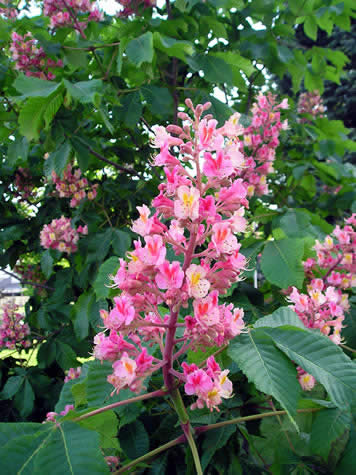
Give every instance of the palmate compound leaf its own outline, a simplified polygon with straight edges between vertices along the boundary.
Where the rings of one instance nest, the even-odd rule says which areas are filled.
[[[290,325],[287,325],[276,328],[264,328],[264,332],[272,338],[275,345],[289,357],[293,361],[300,366],[307,372],[313,375],[317,381],[321,383],[327,391],[332,401],[339,407],[344,410],[356,405],[356,365],[345,355],[343,351],[328,338],[317,331],[299,328]]]
[[[96,432],[84,428],[75,423],[65,420],[59,427],[52,423],[42,424],[30,424],[30,430],[24,430],[24,424],[10,424],[15,427],[21,425],[21,430],[18,436],[14,437],[1,447],[0,452],[1,466],[3,473],[23,475],[42,475],[46,473],[53,475],[96,473],[110,473],[99,447],[99,436]]]
[[[261,329],[256,329],[240,335],[232,341],[228,349],[228,354],[232,360],[236,362],[248,379],[261,391],[274,397],[284,408],[293,422],[296,411],[300,390],[295,367],[291,361],[275,346],[272,339]]]

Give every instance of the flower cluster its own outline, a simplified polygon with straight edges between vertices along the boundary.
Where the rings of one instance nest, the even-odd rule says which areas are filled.
[[[94,355],[97,359],[112,361],[114,373],[108,377],[118,393],[123,387],[140,392],[145,377],[162,367],[165,386],[169,391],[173,386],[174,376],[184,382],[187,394],[199,397],[193,407],[217,408],[223,398],[230,397],[232,389],[231,383],[212,357],[207,361],[207,371],[182,363],[182,373],[172,369],[173,363],[177,364],[188,349],[225,345],[244,329],[243,310],[230,304],[219,304],[219,295],[224,294],[231,285],[239,281],[247,261],[240,251],[240,245],[236,235],[245,232],[248,223],[244,215],[249,205],[247,197],[250,184],[240,176],[248,166],[243,144],[238,138],[244,130],[234,117],[218,129],[216,120],[210,115],[202,115],[210,108],[210,103],[194,107],[189,99],[185,102],[192,111],[192,116],[180,111],[179,118],[183,120],[183,126],[155,127],[152,146],[160,150],[153,160],[153,166],[163,166],[166,181],[159,185],[159,195],[152,200],[153,212],[145,205],[138,207],[139,217],[133,223],[132,228],[142,239],[134,241],[134,250],[127,255],[128,261],[120,258],[120,267],[113,279],[113,285],[121,290],[121,294],[114,298],[114,306],[111,311],[101,310],[101,316],[108,333],[102,332],[95,337]],[[149,342],[148,348],[157,343],[162,355],[162,360],[150,355],[143,342]],[[175,334],[179,328],[179,337]]]
[[[273,167],[273,163],[275,159],[275,150],[279,143],[278,138],[281,130],[287,129],[288,125],[286,120],[281,123],[280,110],[288,108],[288,102],[285,98],[281,103],[277,103],[275,95],[269,94],[265,96],[261,94],[257,97],[257,101],[252,108],[252,120],[250,126],[245,129],[239,122],[240,114],[235,113],[223,127],[225,135],[231,140],[228,148],[244,153],[236,158],[240,161],[237,176],[241,177],[244,181],[248,183],[247,193],[249,197],[255,195],[260,196],[268,193],[268,188],[266,176],[274,171]]]
[[[97,184],[90,187],[86,178],[81,176],[82,172],[78,167],[73,174],[72,165],[69,163],[63,173],[63,179],[53,171],[52,174],[52,179],[58,193],[59,193],[59,197],[71,198],[70,205],[71,207],[75,207],[79,205],[81,201],[87,198],[90,200],[94,200],[97,194]]]
[[[15,62],[15,69],[22,71],[28,76],[32,76],[48,80],[52,80],[56,77],[48,68],[56,68],[64,66],[62,60],[55,61],[47,57],[42,47],[38,47],[37,40],[33,38],[32,34],[29,32],[22,36],[15,32],[12,32],[12,42],[10,47],[10,51],[12,55],[12,58]]]
[[[70,368],[66,373],[65,380],[64,378],[64,383],[68,382],[68,381],[76,379],[80,377],[81,373],[81,367],[76,367],[78,368]]]
[[[43,5],[43,15],[50,17],[50,24],[51,28],[67,27],[71,27],[79,31],[83,31],[86,28],[89,21],[100,21],[103,19],[103,15],[95,4],[90,0],[44,0]],[[84,18],[82,22],[78,19]]]
[[[0,348],[3,347],[10,349],[14,349],[17,347],[27,348],[32,344],[28,338],[30,331],[28,324],[24,322],[24,315],[18,312],[19,306],[12,302],[4,304],[2,308],[3,312],[0,328]]]
[[[182,366],[186,382],[184,387],[187,395],[196,395],[198,398],[194,404],[192,404],[191,409],[198,408],[203,408],[205,405],[209,408],[216,408],[221,402],[221,398],[230,398],[232,395],[232,383],[227,377],[229,370],[222,371],[219,365],[211,355],[206,361],[207,370],[199,369],[197,365],[193,364],[182,363]]]
[[[16,264],[13,269],[15,273],[19,275],[24,284],[28,283],[32,283],[36,284],[45,285],[46,280],[41,270],[40,264],[29,263],[25,258],[19,260]],[[37,291],[39,295],[44,296],[46,295],[46,290],[44,288],[36,287]]]
[[[25,200],[36,197],[36,193],[34,191],[35,186],[33,182],[32,176],[29,169],[26,169],[22,167],[19,167],[15,174],[15,183],[17,194],[20,197]]]
[[[341,343],[341,331],[343,327],[344,313],[349,310],[348,295],[342,291],[356,286],[356,233],[354,229],[356,225],[356,215],[354,214],[346,220],[346,224],[342,229],[338,224],[332,232],[333,237],[328,235],[321,244],[317,239],[314,249],[316,253],[316,258],[309,258],[304,263],[304,268],[307,279],[307,293],[301,293],[294,286],[288,298],[293,303],[292,307],[307,328],[317,328],[337,345]],[[311,389],[315,382],[311,377],[307,378],[306,373],[301,370],[299,376],[300,383],[304,389]]]
[[[124,7],[124,9],[120,11],[119,15],[123,17],[128,17],[128,16],[133,14],[137,14],[141,8],[146,9],[146,8],[150,8],[156,6],[156,0],[116,0],[117,2],[118,3]]]
[[[16,19],[19,13],[18,9],[12,6],[12,1],[10,0],[1,0],[2,7],[0,7],[0,15],[10,20]]]
[[[317,90],[313,92],[308,92],[302,93],[299,97],[298,104],[297,108],[298,114],[303,115],[307,114],[307,116],[311,116],[312,119],[315,119],[319,117],[324,117],[325,107],[323,103],[322,99]],[[299,122],[307,122],[309,121],[308,117],[302,117]]]
[[[62,252],[69,254],[77,251],[77,243],[81,234],[85,235],[88,234],[88,230],[87,226],[80,226],[76,229],[72,227],[70,218],[63,217],[55,219],[49,224],[44,226],[40,234],[40,241],[42,246],[47,249],[56,249]]]

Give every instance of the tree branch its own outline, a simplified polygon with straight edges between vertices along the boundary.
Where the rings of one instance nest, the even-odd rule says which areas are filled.
[[[76,136],[76,137],[87,149],[92,155],[105,162],[109,164],[119,170],[126,173],[130,174],[134,176],[139,176],[135,170],[128,168],[122,166],[106,158],[99,153],[94,150],[83,140],[78,136]]]
[[[29,285],[36,287],[42,288],[54,291],[54,288],[46,285],[45,284],[41,284],[30,281],[24,280],[19,277],[16,275],[8,271],[3,268],[0,269],[0,270],[4,271],[3,272],[16,279],[22,284]]]
[[[100,408],[82,415],[77,418],[73,419],[74,422],[78,422],[101,413],[118,407],[137,402],[155,397],[163,396],[167,394],[167,392],[163,390],[158,390],[152,392],[121,401]]]

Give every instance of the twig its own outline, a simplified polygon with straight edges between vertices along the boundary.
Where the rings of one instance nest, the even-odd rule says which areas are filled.
[[[106,158],[99,153],[94,150],[83,140],[78,136],[76,136],[76,137],[87,149],[92,155],[105,162],[111,165],[117,169],[126,173],[130,174],[134,176],[139,176],[135,170],[124,167]]]
[[[65,49],[71,50],[86,51],[90,52],[89,51],[107,47],[119,46],[120,42],[114,42],[116,43],[111,43],[107,44],[90,46],[86,47],[74,47],[63,45],[62,48]]]
[[[261,419],[266,417],[270,417],[280,415],[286,415],[287,411],[282,410],[278,411],[274,411],[258,414],[236,418],[226,421],[209,425],[198,427],[194,429],[197,434],[203,433],[209,430],[220,428],[228,425],[237,424],[241,422],[246,422],[248,421]],[[325,408],[308,408],[306,409],[300,409],[295,412],[299,413],[306,413],[317,412]]]
[[[50,290],[55,290],[54,288],[46,285],[45,284],[41,284],[25,280],[22,279],[15,274],[12,273],[8,271],[3,268],[0,268],[3,272],[16,279],[22,284],[29,285],[36,287],[42,288]]]
[[[150,458],[155,456],[164,451],[179,444],[184,443],[186,442],[186,438],[185,435],[181,435],[181,436],[157,448],[138,458],[134,460],[128,464],[119,469],[118,471],[114,472],[114,475],[116,475],[127,471],[131,468],[140,463],[145,461]]]
[[[356,350],[344,344],[340,344],[341,347],[348,351],[353,352],[351,353],[356,353]]]
[[[80,421],[115,408],[129,404],[137,402],[155,397],[163,396],[167,394],[167,392],[163,390],[158,390],[149,393],[114,403],[109,405],[95,410],[82,415],[72,421],[76,422],[80,422]]]

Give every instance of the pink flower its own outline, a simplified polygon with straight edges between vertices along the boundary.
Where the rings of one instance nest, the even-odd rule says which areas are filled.
[[[193,302],[194,314],[199,323],[205,326],[211,326],[217,324],[219,321],[220,317],[218,305],[218,293],[214,290],[210,295],[202,299],[196,300]]]
[[[211,379],[204,370],[199,369],[187,375],[186,381],[187,381],[184,387],[186,394],[190,395],[195,394],[205,394],[209,392],[213,387],[213,383]]]
[[[239,248],[238,242],[236,238],[231,231],[231,227],[230,223],[226,221],[227,222],[222,222],[214,224],[212,228],[213,233],[212,236],[212,243],[218,254],[222,253],[227,254],[232,254],[235,250]]]
[[[216,159],[209,152],[205,153],[204,158],[205,159],[203,171],[207,177],[217,177],[219,178],[228,177],[233,173],[234,169],[233,165],[229,156],[224,156],[223,150],[219,150],[216,154]]]
[[[130,324],[133,320],[135,316],[135,309],[132,304],[131,298],[125,295],[121,295],[120,297],[114,297],[115,307],[111,310],[109,314],[105,319],[105,326],[110,329],[114,330],[118,330],[122,325],[126,326]]]
[[[128,386],[133,382],[136,377],[136,370],[137,366],[136,361],[128,357],[126,351],[119,360],[113,363],[114,377],[118,378],[118,382],[121,387]]]
[[[166,249],[163,243],[162,237],[159,235],[155,235],[151,236],[145,236],[145,240],[146,244],[145,248],[143,248],[142,257],[143,262],[147,265],[152,265],[159,266],[164,263],[165,258],[166,254]]]
[[[177,191],[178,199],[174,201],[174,212],[176,217],[181,219],[185,219],[189,218],[194,222],[199,216],[199,203],[200,193],[196,188],[184,186],[180,186]]]
[[[166,261],[158,267],[159,273],[156,275],[155,280],[157,284],[160,289],[171,289],[169,288],[179,289],[182,285],[184,277],[184,273],[178,261],[174,261],[171,263]]]
[[[210,283],[205,277],[207,273],[206,269],[201,266],[202,265],[191,264],[186,271],[186,275],[189,295],[195,298],[202,298],[206,296],[208,292],[210,287]]]

